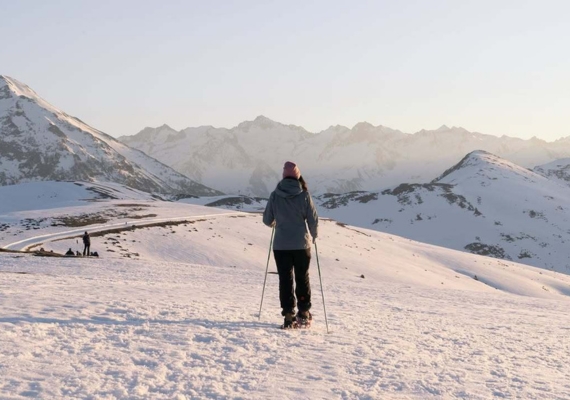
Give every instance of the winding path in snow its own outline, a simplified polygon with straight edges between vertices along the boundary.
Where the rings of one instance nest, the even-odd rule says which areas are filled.
[[[143,219],[130,220],[125,222],[99,225],[86,226],[79,228],[61,232],[57,232],[35,236],[14,242],[3,247],[7,250],[19,250],[24,251],[32,246],[60,239],[65,238],[71,235],[79,235],[87,230],[91,233],[105,231],[111,229],[122,228],[132,226],[142,227],[163,222],[181,222],[187,220],[193,220],[203,218],[209,218],[221,216],[230,216],[244,214],[241,212],[225,212],[221,211],[220,213],[163,218]]]

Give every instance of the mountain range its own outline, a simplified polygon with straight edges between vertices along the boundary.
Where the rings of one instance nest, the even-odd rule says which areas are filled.
[[[298,126],[281,124],[259,115],[254,121],[244,122],[230,129],[205,126],[177,131],[166,125],[156,128],[146,128],[136,135],[119,137],[121,141],[148,154],[198,182],[228,193],[267,197],[280,178],[283,162],[289,160],[296,162],[307,180],[312,191],[316,193],[343,193],[356,190],[375,191],[404,182],[427,183],[473,150],[484,150],[524,167],[530,168],[570,156],[570,137],[549,142],[536,138],[526,140],[504,136],[500,137],[468,131],[464,128],[443,126],[435,130],[423,130],[411,135],[385,126],[374,126],[365,122],[357,124],[352,128],[333,126],[319,133],[311,133]]]
[[[220,194],[221,193],[196,182],[138,150],[132,148],[56,108],[43,99],[28,86],[12,78],[0,75],[0,185],[4,185],[41,180],[58,180],[115,182],[148,192],[192,195],[196,196]]]

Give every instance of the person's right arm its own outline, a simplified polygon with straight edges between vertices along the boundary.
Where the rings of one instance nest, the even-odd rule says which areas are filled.
[[[263,214],[263,223],[267,226],[272,228],[275,224],[275,220],[273,210],[273,204],[274,192],[272,192],[267,203],[265,210]]]

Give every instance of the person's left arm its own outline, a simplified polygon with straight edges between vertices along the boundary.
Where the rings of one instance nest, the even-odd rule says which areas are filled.
[[[309,231],[312,237],[314,242],[318,236],[318,215],[310,194],[307,191],[307,212],[306,216],[307,220],[307,224],[309,228]]]

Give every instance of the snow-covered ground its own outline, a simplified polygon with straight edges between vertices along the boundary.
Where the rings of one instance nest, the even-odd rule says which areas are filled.
[[[0,246],[11,250],[26,250],[37,244],[36,249],[45,242],[60,238],[79,235],[86,231],[106,230],[161,223],[173,220],[196,219],[205,214],[212,215],[233,212],[227,210],[170,202],[160,201],[147,193],[132,189],[122,185],[109,183],[61,182],[35,182],[23,184],[0,187]]]
[[[268,399],[394,399],[458,398],[469,399],[507,398],[570,399],[569,334],[570,277],[550,271],[432,246],[387,234],[322,220],[318,247],[330,332],[326,330],[315,256],[311,266],[314,324],[309,331],[282,331],[277,328],[280,323],[277,276],[269,273],[262,314],[258,315],[271,231],[261,223],[260,215],[225,211],[194,205],[148,201],[147,206],[156,216],[137,219],[138,227],[97,236],[96,232],[126,219],[116,215],[88,230],[93,233],[92,248],[100,253],[101,258],[55,258],[0,252],[0,399],[32,398],[161,399],[239,398]],[[75,238],[54,241],[67,227],[42,224],[13,236],[15,227],[11,224],[3,245],[27,238],[57,252],[79,248]],[[34,211],[50,221],[52,216],[100,213],[128,200],[102,200],[66,208]],[[33,211],[0,212],[0,223],[15,224]],[[143,228],[145,221],[178,217],[185,223]],[[268,271],[276,271],[272,259]]]

